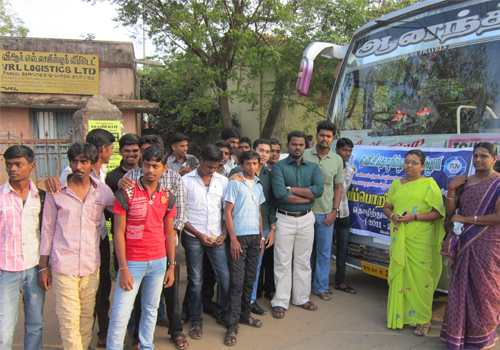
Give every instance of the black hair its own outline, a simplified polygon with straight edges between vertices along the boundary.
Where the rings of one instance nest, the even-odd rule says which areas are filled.
[[[241,136],[237,129],[233,127],[227,127],[221,131],[221,139],[226,140],[232,137],[234,137],[240,139],[241,139]]]
[[[213,144],[210,144],[205,146],[202,150],[200,154],[200,158],[202,158],[204,162],[205,161],[214,162],[220,163],[222,161],[223,157],[222,151],[218,147]]]
[[[326,120],[321,122],[317,125],[317,133],[321,132],[319,131],[322,130],[326,130],[330,131],[335,135],[337,129],[335,125],[335,124],[331,123],[333,122],[327,121]]]
[[[272,147],[272,145],[279,145],[281,149],[281,145],[279,141],[275,139],[269,139],[269,141]]]
[[[166,151],[162,148],[154,146],[151,146],[145,150],[142,156],[142,161],[151,161],[160,162],[164,165],[168,164],[167,163],[167,159],[168,155]]]
[[[250,138],[246,137],[247,136],[242,136],[244,137],[241,137],[239,141],[240,141],[240,146],[241,144],[242,143],[247,143],[251,148],[252,144]]]
[[[488,150],[489,154],[493,157],[499,156],[498,155],[498,150],[497,148],[493,143],[489,142],[480,142],[474,146],[474,151],[478,148],[484,148]]]
[[[494,165],[493,168],[495,171],[500,173],[500,160],[497,160]]]
[[[187,136],[181,133],[175,133],[171,135],[171,145],[175,144],[179,142],[186,141],[188,140]]]
[[[231,150],[231,146],[228,141],[223,140],[219,140],[215,142],[214,145],[220,148],[228,148],[226,149]]]
[[[270,149],[271,148],[271,144],[269,140],[268,139],[260,138],[256,140],[255,140],[253,144],[253,149],[255,150],[260,144],[264,144],[269,145]]]
[[[424,165],[425,165],[426,156],[424,152],[418,149],[414,149],[412,150],[411,150],[405,154],[405,158],[409,155],[416,155],[421,160],[421,164]]]
[[[35,156],[32,149],[26,146],[22,145],[13,145],[6,150],[3,155],[4,159],[8,160],[16,158],[24,158],[29,162],[27,163],[32,164],[34,161]]]
[[[103,129],[93,129],[87,134],[86,138],[86,142],[91,144],[95,146],[98,150],[103,146],[109,147],[112,143],[116,141],[116,139],[114,135],[108,131]]]
[[[353,141],[348,138],[341,138],[337,140],[336,148],[339,149],[345,146],[347,146],[351,148],[355,148],[354,147]]]
[[[139,141],[139,147],[140,147],[145,144],[149,144],[152,146],[165,149],[164,148],[164,144],[160,136],[156,135],[145,135],[141,137]]]
[[[138,135],[130,133],[122,136],[119,141],[119,149],[122,150],[124,146],[135,145],[139,145],[139,139]]]
[[[92,164],[95,164],[99,158],[99,154],[98,150],[95,145],[91,143],[83,142],[76,142],[68,149],[67,154],[70,161],[76,157],[81,154],[87,159],[91,161]]]
[[[250,150],[242,153],[241,158],[241,163],[244,164],[244,161],[247,160],[257,159],[260,163],[260,155],[256,152],[252,150]]]
[[[291,132],[287,135],[287,141],[289,144],[292,138],[292,137],[296,137],[303,138],[305,143],[307,139],[307,135],[300,131],[296,130]]]

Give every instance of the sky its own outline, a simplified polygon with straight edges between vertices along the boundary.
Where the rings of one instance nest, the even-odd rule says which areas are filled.
[[[135,58],[143,58],[142,34],[138,40],[132,38],[133,31],[124,27],[112,19],[117,16],[116,6],[107,1],[103,2],[98,1],[95,5],[81,0],[10,0],[12,10],[22,19],[29,30],[28,37],[40,38],[80,39],[90,33],[95,35],[95,40],[116,41],[126,41],[134,43]],[[150,40],[146,40],[146,56],[154,55],[154,48]]]

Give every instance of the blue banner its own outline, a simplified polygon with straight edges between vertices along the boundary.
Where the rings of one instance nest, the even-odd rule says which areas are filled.
[[[355,146],[350,161],[347,165],[352,167],[355,171],[348,195],[351,217],[351,232],[357,234],[386,240],[390,240],[389,219],[382,213],[387,197],[387,193],[393,181],[406,175],[403,168],[405,155],[410,149],[406,147],[360,146]],[[470,175],[472,170],[472,148],[453,149],[449,148],[418,148],[426,154],[425,168],[422,174],[427,177],[433,177],[439,186],[444,198],[447,194],[447,186],[457,175]]]

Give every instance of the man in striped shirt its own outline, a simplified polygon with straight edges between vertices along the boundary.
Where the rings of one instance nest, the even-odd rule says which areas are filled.
[[[90,143],[78,142],[69,147],[68,156],[72,173],[61,182],[61,191],[54,194],[48,194],[44,209],[40,249],[39,284],[48,291],[52,282],[56,296],[56,313],[59,319],[60,333],[64,349],[80,350],[87,349],[91,341],[95,298],[99,282],[100,253],[99,248],[103,213],[105,209],[113,211],[114,199],[113,194],[107,185],[90,176],[99,156],[97,148]],[[48,269],[49,259],[52,272]]]
[[[24,349],[42,349],[43,308],[44,304],[45,292],[37,283],[40,236],[40,224],[39,220],[41,208],[45,192],[37,189],[35,185],[29,178],[31,171],[35,169],[34,153],[30,148],[20,145],[15,145],[8,148],[3,155],[9,180],[0,187],[0,349],[12,349],[13,336],[18,317],[19,296],[22,292],[25,316],[25,324]]]

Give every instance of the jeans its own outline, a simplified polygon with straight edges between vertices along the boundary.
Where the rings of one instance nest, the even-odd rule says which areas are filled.
[[[315,234],[316,260],[313,284],[314,286],[314,293],[318,295],[329,290],[329,283],[330,263],[334,224],[328,226],[322,223],[326,218],[326,214],[314,214],[315,218],[315,222],[314,226]]]
[[[337,218],[335,222],[336,222],[335,229],[336,243],[334,243],[336,246],[336,265],[335,284],[338,285],[343,283],[345,279],[346,264],[348,256],[348,250],[350,230],[350,217],[343,218]]]
[[[160,259],[149,261],[127,261],[128,269],[133,278],[133,289],[127,292],[118,286],[116,286],[114,300],[108,333],[107,344],[107,349],[111,349],[122,350],[127,326],[138,290],[142,281],[141,306],[141,317],[139,325],[139,337],[141,345],[141,349],[153,349],[153,341],[159,302],[166,270],[166,257]],[[120,272],[117,278],[119,281]]]
[[[112,285],[110,273],[110,246],[109,237],[107,234],[106,237],[100,241],[100,254],[101,258],[100,273],[100,278],[99,285],[96,296],[96,300],[94,316],[97,318],[99,329],[98,335],[99,339],[106,339],[109,323],[109,316],[110,302],[109,298],[111,290],[111,285]]]
[[[265,248],[263,254],[259,256],[258,261],[256,279],[253,288],[251,299],[251,303],[254,303],[257,299],[257,291],[260,273],[262,261],[264,256]],[[267,238],[267,236],[270,230],[263,231],[264,238]]]
[[[160,300],[158,309],[157,320],[159,321],[166,317],[167,315],[165,303],[165,298],[163,292],[162,292],[160,296]]]
[[[25,324],[24,349],[42,349],[43,308],[44,308],[45,290],[40,287],[37,282],[38,274],[38,265],[27,270],[19,272],[11,272],[0,270],[0,349],[12,349],[14,330],[18,320],[19,294],[22,292],[25,317]]]
[[[226,241],[220,247],[209,247],[202,245],[198,239],[187,234],[183,234],[181,240],[185,249],[188,278],[187,292],[189,313],[192,319],[192,325],[202,325],[202,319],[201,315],[203,310],[202,303],[203,267],[203,252],[207,254],[213,268],[217,282],[217,304],[215,310],[215,316],[217,320],[225,320],[227,316],[227,306],[229,286],[229,272],[226,251]]]

